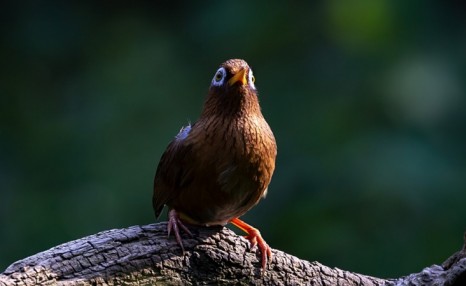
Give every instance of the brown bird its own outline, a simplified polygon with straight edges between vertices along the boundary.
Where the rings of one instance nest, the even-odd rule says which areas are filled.
[[[252,70],[244,60],[232,59],[220,65],[212,80],[201,116],[194,124],[183,127],[166,149],[160,160],[154,179],[153,206],[156,218],[160,215],[164,205],[168,205],[168,236],[172,230],[178,243],[184,251],[179,229],[183,229],[187,233],[192,235],[184,223],[206,226],[233,224],[247,233],[246,237],[253,246],[258,245],[262,255],[262,268],[265,269],[268,258],[271,258],[271,250],[257,229],[239,219],[243,215],[254,206],[265,196],[274,170],[277,150],[274,136],[261,112]]]

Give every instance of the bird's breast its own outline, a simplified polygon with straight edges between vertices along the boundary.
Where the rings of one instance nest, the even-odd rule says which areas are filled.
[[[204,124],[198,137],[199,141],[203,142],[200,146],[200,152],[205,154],[204,158],[209,158],[208,154],[214,152],[214,155],[217,167],[251,168],[255,166],[258,168],[263,167],[274,167],[276,152],[276,145],[274,136],[268,124],[262,116],[247,116],[228,120],[224,118],[213,118]],[[268,166],[260,166],[264,164]],[[218,170],[223,172],[225,170]]]
[[[261,196],[269,183],[275,166],[276,148],[276,144],[273,134],[264,118],[260,116],[251,116],[229,121],[219,120],[215,121],[218,127],[211,130],[206,130],[207,137],[206,142],[202,149],[205,154],[204,158],[209,161],[207,153],[213,151],[212,166],[212,175],[216,180],[218,184],[218,191],[234,196],[239,200],[243,199],[248,200],[251,195],[257,200]]]
[[[276,149],[275,140],[269,127],[263,118],[252,117],[228,121],[222,118],[198,122],[193,126],[188,139],[193,151],[196,155],[192,167],[195,178],[189,190],[184,191],[177,201],[177,208],[184,209],[185,213],[196,221],[207,224],[216,224],[242,215],[255,205],[264,194],[271,179],[275,165]],[[203,204],[196,205],[189,202],[199,201]]]

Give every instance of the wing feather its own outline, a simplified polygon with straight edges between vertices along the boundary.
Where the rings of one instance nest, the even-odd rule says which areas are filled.
[[[153,199],[152,200],[155,216],[159,216],[164,206],[179,195],[179,191],[191,183],[193,179],[193,174],[189,164],[188,163],[192,157],[192,146],[188,144],[186,138],[188,137],[192,127],[189,125],[180,130],[180,131],[173,141],[169,144],[162,156],[158,165],[154,181]]]

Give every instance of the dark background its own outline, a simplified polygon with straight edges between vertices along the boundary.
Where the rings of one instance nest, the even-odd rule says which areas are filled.
[[[418,271],[434,263],[440,263],[461,246],[466,216],[466,114],[465,110],[466,42],[466,10],[462,1],[323,1],[291,1],[286,5],[270,1],[200,1],[182,4],[147,2],[120,4],[114,1],[3,1],[0,8],[0,192],[0,271],[15,261],[61,243],[108,229],[155,222],[151,206],[153,175],[162,152],[181,126],[197,119],[212,77],[220,63],[230,58],[245,58],[253,68],[264,114],[275,133],[279,149],[275,173],[266,198],[243,218],[258,227],[271,246],[307,260],[317,260],[330,266],[382,277],[394,277]]]

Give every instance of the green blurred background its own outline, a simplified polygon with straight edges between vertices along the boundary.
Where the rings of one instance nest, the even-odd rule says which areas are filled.
[[[398,277],[442,261],[461,246],[463,232],[466,228],[466,96],[466,4],[461,1],[323,1],[289,1],[287,5],[269,1],[205,1],[185,3],[142,1],[120,4],[114,1],[3,1],[0,8],[1,29],[0,64],[0,272],[15,261],[61,243],[108,229],[155,222],[151,206],[153,175],[162,152],[182,125],[197,119],[212,77],[219,64],[228,58],[244,58],[253,67],[264,113],[275,134],[279,148],[275,174],[266,199],[243,218],[258,227],[271,246],[310,261],[317,260],[330,266],[382,277]]]

